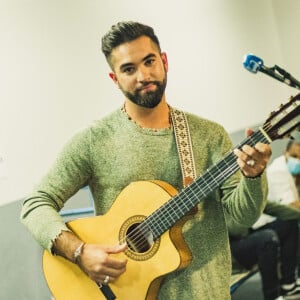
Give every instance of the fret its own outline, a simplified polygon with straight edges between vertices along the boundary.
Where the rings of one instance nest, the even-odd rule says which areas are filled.
[[[177,221],[192,209],[196,205],[218,187],[238,170],[239,168],[235,154],[231,151],[222,159],[210,168],[202,175],[172,198],[156,211],[149,216],[144,221],[151,230],[155,239],[159,237],[164,232],[174,225],[175,222]],[[246,139],[235,148],[241,149],[245,144],[252,146],[252,147],[259,142],[269,143],[268,139],[262,131],[258,130]]]
[[[236,147],[240,149],[243,146],[247,144],[253,147],[259,142],[265,143],[268,144],[270,143],[270,141],[261,130],[256,131],[256,132],[246,139]]]
[[[238,170],[238,167],[235,156],[232,152],[230,154],[214,166],[209,169],[200,177],[199,177],[193,182],[172,198],[155,212],[148,217],[144,222],[147,222],[152,229],[150,230],[156,234],[154,234],[155,238],[159,237],[163,232],[171,227],[178,220],[193,208],[198,203],[233,174]],[[159,227],[157,231],[156,225]]]
[[[192,257],[187,244],[181,238],[183,222],[176,227],[177,236],[171,235],[167,231],[167,236],[153,245],[153,242],[169,229],[185,214],[199,202],[231,176],[238,168],[236,157],[232,151],[221,160],[206,170],[202,175],[176,195],[168,200],[168,192],[172,194],[173,189],[162,182],[157,181],[157,187],[153,187],[154,182],[148,183],[142,181],[130,186],[124,190],[116,200],[110,212],[103,218],[86,218],[71,221],[66,225],[80,237],[85,237],[89,240],[99,240],[99,229],[104,228],[110,221],[114,230],[104,231],[101,235],[101,243],[109,243],[119,237],[119,244],[126,242],[128,246],[125,253],[131,260],[130,271],[122,282],[110,282],[111,289],[107,286],[103,286],[101,290],[105,296],[116,293],[118,298],[131,299],[133,290],[136,299],[157,298],[160,280],[167,274],[180,270],[187,266]],[[43,261],[43,268],[48,285],[57,299],[98,299],[102,295],[96,295],[94,285],[87,281],[86,275],[75,265],[64,261],[44,250]],[[300,131],[300,93],[272,113],[260,129],[235,148],[241,148],[246,144],[253,146],[258,142],[268,143],[274,140],[288,137],[292,131]],[[188,173],[182,178],[196,178],[196,175],[187,168],[181,174]],[[149,190],[149,195],[154,197],[151,202],[150,197],[140,198],[144,192]],[[132,199],[130,193],[134,192],[136,186],[138,195]],[[134,205],[134,201],[141,201],[136,212]],[[65,282],[64,289],[60,291],[61,281]],[[160,260],[170,260],[170,264],[165,267],[165,262]],[[147,217],[150,207],[153,208],[151,215]],[[165,251],[171,256],[166,258]],[[175,116],[182,123],[180,116]],[[184,158],[178,153],[179,159]],[[159,268],[152,267],[155,263]],[[180,134],[186,134],[181,129]],[[115,293],[108,293],[112,289]],[[153,262],[149,265],[149,259]],[[123,212],[124,208],[129,210]],[[108,287],[104,292],[104,287]],[[147,209],[144,213],[143,208]],[[78,288],[74,289],[75,284]],[[165,203],[160,206],[161,202]]]

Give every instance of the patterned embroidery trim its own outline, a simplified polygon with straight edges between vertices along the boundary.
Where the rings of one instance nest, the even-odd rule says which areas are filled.
[[[183,177],[183,181],[184,187],[196,178],[196,172],[194,159],[191,140],[190,133],[187,120],[184,112],[178,110],[170,107],[170,113],[173,125],[178,152],[180,161],[181,169]]]

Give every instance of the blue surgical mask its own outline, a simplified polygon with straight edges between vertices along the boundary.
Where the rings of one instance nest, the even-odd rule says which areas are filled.
[[[288,157],[287,162],[287,166],[290,173],[295,176],[296,175],[300,174],[300,159],[299,159],[292,157]]]

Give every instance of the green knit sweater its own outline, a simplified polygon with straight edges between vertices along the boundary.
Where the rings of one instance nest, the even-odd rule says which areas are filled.
[[[46,249],[50,250],[53,241],[62,230],[68,230],[58,212],[69,198],[85,185],[89,185],[94,198],[96,215],[106,213],[121,190],[133,181],[158,179],[169,183],[179,190],[182,188],[182,177],[173,129],[154,130],[141,128],[132,121],[120,109],[76,134],[65,146],[51,169],[24,202],[21,219],[39,243]],[[198,205],[198,212],[183,227],[184,237],[193,255],[192,263],[185,269],[166,276],[157,299],[165,300],[206,299],[217,300],[230,299],[229,284],[231,272],[231,262],[227,231],[224,215],[224,209],[237,222],[249,227],[254,223],[264,208],[266,196],[266,180],[264,175],[255,179],[247,179],[238,172]],[[187,114],[191,136],[197,174],[198,176],[222,158],[232,148],[231,141],[222,126],[191,114]]]

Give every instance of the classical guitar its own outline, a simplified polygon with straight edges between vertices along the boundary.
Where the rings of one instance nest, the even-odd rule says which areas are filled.
[[[140,181],[129,184],[119,195],[106,215],[79,219],[67,223],[68,227],[87,243],[112,244],[127,242],[128,246],[126,252],[118,255],[127,257],[128,261],[126,271],[117,281],[106,286],[101,287],[93,281],[76,265],[59,256],[52,256],[48,251],[44,251],[43,258],[43,267],[46,280],[55,300],[65,300],[138,299],[155,300],[164,275],[187,266],[191,260],[191,252],[183,240],[182,227],[189,217],[192,208],[239,169],[234,153],[231,151],[222,159],[210,168],[193,182],[178,193],[172,186],[165,182],[159,181]],[[257,142],[270,143],[274,140],[286,137],[293,131],[300,129],[300,93],[271,113],[271,115],[261,127],[235,148],[240,148],[246,144],[254,146]]]

